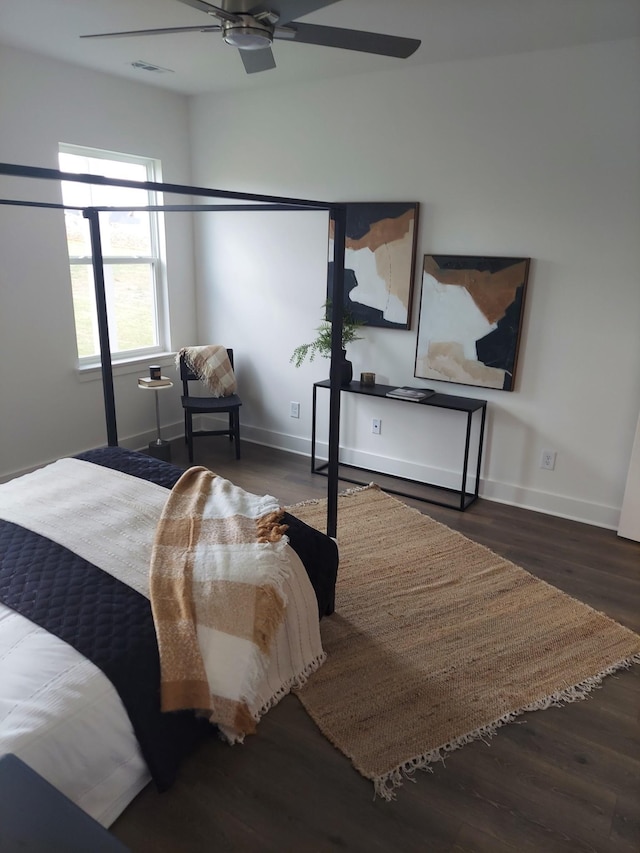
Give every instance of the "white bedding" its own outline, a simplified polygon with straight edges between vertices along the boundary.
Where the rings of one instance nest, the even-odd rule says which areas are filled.
[[[116,691],[99,669],[70,646],[19,614],[0,604],[0,754],[14,753],[104,826],[109,826],[150,779],[128,716]]]
[[[13,752],[102,824],[108,827],[150,778],[126,711],[110,681],[98,669],[67,644],[0,603],[0,754]],[[168,490],[131,476],[75,459],[65,459],[0,486],[0,516],[58,542],[148,596],[148,565],[155,530]],[[310,653],[319,665],[324,656],[320,642],[315,594],[301,561],[289,546],[291,570],[285,589],[288,605],[286,618],[278,633],[263,693],[264,705],[272,704],[273,685],[286,681],[289,673],[308,674]]]

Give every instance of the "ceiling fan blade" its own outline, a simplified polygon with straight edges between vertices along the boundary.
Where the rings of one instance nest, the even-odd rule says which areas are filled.
[[[258,50],[238,50],[240,55],[246,72],[250,74],[265,71],[276,67],[275,60],[271,48],[266,47]]]
[[[254,15],[258,14],[263,11],[272,11],[278,13],[278,24],[283,25],[293,20],[338,2],[338,0],[273,0],[273,2],[266,1],[254,7],[248,13]]]
[[[156,35],[185,32],[191,32],[195,31],[204,32],[218,32],[222,29],[221,25],[206,25],[208,26],[193,27],[195,26],[185,27],[166,28],[104,33],[80,35],[80,38],[111,38],[137,36]]]
[[[240,16],[222,8],[201,0],[177,0],[179,2],[214,16],[224,21],[240,22]]]
[[[401,58],[406,58],[413,54],[421,44],[420,40],[375,33],[294,22],[288,25],[288,29],[296,31],[292,39],[289,33],[284,37],[295,42],[325,46]],[[280,38],[276,31],[275,37]]]

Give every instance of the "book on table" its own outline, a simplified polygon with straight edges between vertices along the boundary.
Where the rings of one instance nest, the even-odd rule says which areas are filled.
[[[435,394],[435,391],[431,389],[421,388],[413,388],[405,386],[393,389],[387,392],[385,396],[392,398],[420,402]]]
[[[153,379],[146,377],[142,377],[138,378],[138,385],[142,387],[163,387],[172,385],[173,383],[171,379],[162,375],[160,379]]]

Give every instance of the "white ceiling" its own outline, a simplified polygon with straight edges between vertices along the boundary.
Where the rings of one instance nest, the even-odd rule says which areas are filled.
[[[80,40],[81,34],[151,28],[206,25],[218,22],[204,13],[175,0],[0,0],[0,44],[12,45],[80,65],[182,93],[222,92],[240,88],[260,88],[442,61],[479,58],[640,36],[640,0],[341,0],[300,20],[331,26],[365,30],[421,39],[422,45],[412,57],[402,60],[331,48],[275,41],[273,49],[278,68],[248,76],[235,49],[223,43],[218,33],[191,33],[99,40]],[[172,71],[165,74],[134,69],[130,63],[140,60]]]

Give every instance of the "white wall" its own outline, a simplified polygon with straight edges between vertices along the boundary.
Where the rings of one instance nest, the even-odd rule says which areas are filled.
[[[627,41],[469,62],[443,63],[265,92],[193,97],[190,106],[194,183],[222,188],[337,201],[418,200],[421,205],[418,268],[424,252],[532,257],[516,386],[512,393],[430,381],[426,384],[448,393],[490,400],[481,492],[487,497],[611,527],[617,526],[640,401],[640,202],[640,116],[636,89],[640,73],[640,42]],[[295,345],[311,340],[325,294],[326,217],[316,213],[233,214],[199,219],[199,340],[234,346],[242,385],[244,434],[273,445],[309,452],[311,383],[328,375],[326,361],[295,369],[288,360]],[[344,395],[342,441],[349,459],[376,462],[380,468],[447,480],[456,466],[459,426],[453,414],[408,410],[408,405]],[[355,372],[372,369],[383,383],[412,384],[420,285],[417,280],[412,331],[367,329],[366,340],[349,347]],[[538,468],[542,448],[558,451],[555,471]],[[289,418],[289,400],[301,401],[301,420]],[[382,436],[370,435],[370,417],[382,418]]]
[[[640,222],[640,125],[636,87],[640,65],[640,43],[629,41],[480,61],[441,64],[235,96],[185,98],[9,48],[0,48],[0,161],[55,167],[58,141],[160,157],[166,181],[329,200],[418,200],[422,208],[417,260],[425,253],[529,255],[532,259],[516,388],[513,394],[429,381],[441,391],[489,399],[489,420],[481,491],[485,496],[616,528],[640,403],[640,299],[638,234]],[[172,218],[167,228],[173,346],[215,340],[235,346],[244,401],[243,426],[248,438],[309,453],[311,383],[328,375],[324,360],[297,370],[288,362],[293,347],[312,338],[325,295],[326,216],[322,213],[199,215],[199,288],[194,295],[191,234],[187,218]],[[61,214],[0,206],[0,478],[105,440],[101,384],[77,378],[70,289]],[[345,396],[342,433],[346,456],[392,471],[447,480],[458,465],[458,420],[444,412],[428,413],[386,400],[372,405]],[[419,286],[417,279],[412,331],[373,329],[349,349],[355,371],[374,370],[381,381],[412,385]],[[140,447],[155,423],[150,398],[135,389],[135,372],[115,376],[119,434],[123,442]],[[54,184],[0,178],[0,196],[60,199]],[[542,447],[558,450],[556,471],[541,471],[537,465]],[[162,420],[180,425],[179,406],[164,395]],[[301,401],[301,420],[289,418],[289,400]],[[382,436],[369,433],[372,416],[383,419]],[[189,148],[196,168],[189,172]]]
[[[92,381],[81,381],[77,375],[73,309],[62,212],[0,206],[0,469],[0,478],[70,453],[106,443],[102,388],[97,374]],[[0,50],[0,162],[56,168],[59,141],[158,158],[162,161],[164,181],[190,185],[187,99],[181,96],[2,46]],[[175,348],[191,342],[195,331],[195,296],[193,274],[193,238],[189,214],[168,214],[167,219],[167,260],[172,343]],[[139,367],[114,377],[119,437],[136,445],[155,437],[153,396],[137,391],[136,374],[147,370]],[[60,188],[55,182],[11,179],[0,175],[0,197],[61,201]],[[179,423],[180,407],[177,391],[174,399],[161,398],[162,414]]]

